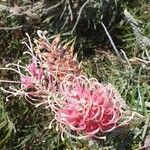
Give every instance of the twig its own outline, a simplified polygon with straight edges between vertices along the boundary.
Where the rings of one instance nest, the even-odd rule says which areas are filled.
[[[65,0],[61,0],[60,2],[50,7],[45,10],[45,13],[49,13],[51,10],[56,8],[61,5],[64,1]]]
[[[147,119],[146,119],[143,132],[142,137],[142,139],[144,139],[146,135],[146,131],[147,132],[150,120],[150,118],[147,114]]]
[[[138,90],[138,94],[137,105],[137,112],[138,110],[139,104],[141,104],[142,109],[143,107],[142,98],[141,94],[140,85],[140,79],[142,70],[142,66],[139,71],[138,80],[138,88],[137,86]]]
[[[73,33],[78,23],[83,9],[89,1],[90,0],[87,0],[82,6],[79,11],[79,13],[75,23],[72,29],[71,33]]]
[[[69,0],[67,0],[69,12],[70,12],[71,22],[73,19],[73,14],[70,4]]]
[[[140,58],[134,57],[130,59],[129,58],[130,63],[137,64],[143,64],[147,65],[150,64],[150,61],[147,61]]]
[[[0,80],[0,83],[12,83],[21,84],[21,82],[19,81],[14,81],[4,80]]]
[[[65,12],[67,8],[67,6],[65,6],[64,9],[61,14],[59,18],[61,19],[65,13]]]
[[[112,46],[116,53],[118,58],[119,58],[119,61],[123,64],[126,62],[121,58],[120,54],[113,41],[111,37],[104,24],[101,22],[102,25],[109,39]]]
[[[63,30],[69,19],[69,16],[67,16],[63,25],[61,29],[62,30]]]
[[[24,26],[20,25],[22,26],[10,27],[0,27],[0,30],[14,30],[22,28]]]
[[[150,62],[150,56],[148,51],[147,50],[146,48],[145,51],[145,52],[148,59]]]
[[[122,54],[123,54],[126,61],[128,65],[131,69],[132,71],[132,67],[130,61],[127,56],[125,52],[121,49]]]

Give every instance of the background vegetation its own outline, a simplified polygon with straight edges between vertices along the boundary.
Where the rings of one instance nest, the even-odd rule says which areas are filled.
[[[59,135],[55,129],[48,130],[49,121],[51,117],[51,112],[40,107],[38,109],[32,106],[22,99],[13,98],[10,102],[6,102],[4,93],[0,93],[0,149],[4,150],[23,149],[32,150],[80,149],[84,150],[93,149],[117,149],[122,150],[137,149],[141,147],[147,149],[150,144],[146,141],[150,141],[150,112],[150,26],[150,2],[146,0],[62,0],[0,0],[0,61],[1,67],[11,62],[16,62],[19,58],[24,62],[26,62],[28,58],[21,54],[26,50],[25,46],[20,43],[27,40],[25,36],[26,31],[32,37],[36,37],[36,30],[47,30],[50,41],[56,34],[61,33],[62,39],[76,38],[75,49],[78,53],[78,59],[83,61],[83,68],[89,76],[95,77],[100,81],[113,84],[119,91],[124,99],[131,108],[132,110],[136,111],[145,116],[145,120],[138,121],[131,125],[131,129],[123,129],[110,135],[107,141],[85,140],[80,140],[66,139],[62,142]],[[14,79],[18,78],[10,72],[0,71],[0,79]],[[5,86],[6,88],[10,85],[0,83],[2,84],[0,86]],[[101,21],[106,26],[107,32],[102,25]],[[109,33],[110,38],[107,37]]]

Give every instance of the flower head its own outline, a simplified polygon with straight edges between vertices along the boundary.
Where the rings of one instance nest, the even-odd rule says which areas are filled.
[[[66,75],[72,73],[70,74],[78,75],[82,74],[82,69],[81,71],[80,66],[77,61],[77,56],[73,54],[73,50],[74,42],[70,47],[69,45],[74,41],[71,41],[63,45],[60,41],[60,35],[56,36],[56,38],[50,44],[49,42],[45,35],[42,31],[38,31],[39,39],[36,39],[35,42],[37,46],[34,48],[35,52],[40,59],[42,63],[42,66],[48,70],[46,71],[49,71],[61,81]]]
[[[102,133],[109,132],[118,127],[121,125],[121,121],[123,116],[123,104],[124,104],[121,98],[111,85],[106,85],[99,83],[96,79],[90,78],[92,79],[88,79],[84,76],[79,76],[77,77],[72,75],[68,75],[61,83],[60,86],[60,90],[64,96],[65,101],[62,108],[60,108],[56,114],[56,119],[60,124],[68,127],[72,130],[76,131],[81,134],[82,133],[89,136],[94,136],[97,134]],[[124,126],[127,121],[123,123]]]
[[[7,68],[0,68],[0,69],[11,70],[19,74],[21,80],[17,81],[2,81],[7,82],[20,84],[20,88],[10,88],[10,90],[1,89],[5,92],[11,94],[7,97],[9,98],[12,96],[24,96],[28,101],[37,106],[43,104],[50,108],[54,113],[54,118],[51,122],[56,119],[57,125],[61,127],[63,133],[69,130],[74,131],[79,135],[84,134],[80,138],[86,137],[90,137],[95,136],[99,134],[104,134],[113,130],[128,123],[130,119],[130,114],[126,115],[127,106],[117,91],[109,84],[103,84],[99,83],[97,79],[93,78],[88,79],[83,73],[77,60],[77,55],[73,53],[73,45],[69,46],[71,42],[64,45],[60,43],[60,38],[59,34],[50,44],[44,33],[46,32],[39,31],[37,33],[40,39],[34,41],[37,46],[33,47],[29,36],[27,33],[29,44],[25,43],[29,50],[30,51],[25,52],[31,56],[31,63],[24,66],[20,65],[20,63],[7,65]],[[71,134],[72,132],[68,133]]]

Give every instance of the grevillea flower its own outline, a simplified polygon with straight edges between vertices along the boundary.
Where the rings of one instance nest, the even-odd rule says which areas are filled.
[[[51,98],[52,100],[53,94],[56,94],[58,90],[57,79],[57,78],[52,75],[50,71],[46,71],[49,69],[43,67],[42,64],[42,59],[41,59],[34,53],[33,49],[34,49],[32,45],[31,40],[28,34],[27,34],[29,42],[29,44],[25,43],[29,50],[30,51],[25,52],[25,53],[30,55],[31,57],[31,63],[25,66],[19,64],[22,62],[20,61],[19,60],[17,64],[8,64],[6,68],[0,68],[0,69],[7,70],[11,70],[19,74],[20,78],[20,80],[18,81],[13,81],[1,80],[0,82],[15,83],[20,84],[20,86],[19,88],[11,87],[10,90],[6,90],[2,88],[1,89],[5,92],[11,94],[7,97],[9,98],[12,96],[23,96],[27,99],[26,100],[35,105],[38,106],[42,104],[46,105],[50,105],[51,101],[50,103]]]
[[[19,74],[20,80],[14,81],[0,80],[2,82],[21,84],[16,88],[10,86],[10,90],[1,89],[5,92],[11,94],[6,98],[10,98],[12,96],[24,96],[26,100],[33,104],[37,106],[42,105],[42,104],[47,107],[50,107],[54,113],[54,117],[49,125],[55,120],[58,128],[58,125],[62,131],[62,136],[64,132],[69,133],[70,136],[75,137],[72,133],[79,134],[76,138],[93,137],[107,133],[105,132],[110,132],[118,127],[126,125],[133,116],[130,112],[129,109],[117,91],[109,84],[102,84],[98,82],[95,78],[89,78],[85,77],[83,72],[80,68],[80,64],[78,64],[77,59],[77,55],[73,53],[73,43],[69,48],[70,42],[64,45],[61,45],[60,40],[60,36],[57,36],[50,44],[45,35],[45,32],[39,31],[37,33],[40,39],[34,41],[37,46],[33,47],[31,40],[27,33],[29,44],[25,43],[29,50],[25,53],[31,55],[31,62],[27,65],[20,65],[20,61],[16,64],[10,64],[5,67],[0,69],[13,71]],[[104,137],[98,137],[101,138],[106,138]]]
[[[78,64],[77,59],[77,55],[75,54],[74,56],[73,51],[73,46],[74,46],[73,40],[65,44],[64,45],[60,43],[60,35],[56,36],[56,38],[50,44],[46,37],[44,32],[40,31],[38,31],[39,39],[35,39],[36,47],[34,48],[35,52],[42,62],[42,66],[52,73],[55,76],[61,81],[67,74],[70,74],[79,75],[83,73],[81,69],[80,68],[80,64]],[[73,43],[70,47],[69,45],[72,43]]]
[[[36,86],[37,83],[40,83],[42,86],[42,81],[45,77],[44,71],[43,68],[39,67],[38,67],[36,63],[34,63],[35,61],[31,63],[27,66],[26,70],[28,71],[25,71],[29,74],[27,75],[25,75],[21,76],[21,83],[23,87],[27,89],[31,88],[35,88],[33,87]]]
[[[34,84],[32,78],[29,76],[24,76],[22,77],[21,78],[21,82],[22,86],[26,88],[27,89],[33,88],[34,86]]]
[[[73,75],[67,75],[65,79],[61,82],[60,86],[60,90],[62,94],[64,97],[64,103],[62,103],[62,107],[58,110],[55,117],[58,122],[59,122],[61,127],[63,126],[68,127],[72,130],[75,131],[80,134],[82,133],[88,136],[94,136],[98,134],[109,132],[119,127],[119,126],[127,124],[129,120],[129,118],[123,119],[124,110],[126,106],[122,99],[116,90],[110,85],[105,85],[100,83],[95,79],[94,78],[88,79],[84,76],[81,76],[83,75],[77,77]]]

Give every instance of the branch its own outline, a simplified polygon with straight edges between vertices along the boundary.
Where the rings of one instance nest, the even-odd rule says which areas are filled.
[[[75,23],[75,24],[72,29],[71,33],[73,33],[73,32],[75,29],[78,23],[83,9],[89,1],[90,0],[87,0],[82,6],[79,11],[79,14]]]
[[[61,5],[64,1],[65,0],[61,0],[60,2],[46,9],[44,13],[48,14],[51,10],[56,8]]]
[[[22,26],[10,27],[0,27],[0,30],[14,30],[22,28],[24,26],[20,25]]]
[[[101,24],[103,27],[106,33],[106,34],[108,37],[113,48],[114,49],[117,56],[119,60],[122,64],[124,64],[124,60],[122,59],[120,54],[112,39],[110,35],[107,30],[107,29],[103,23],[101,21]]]

